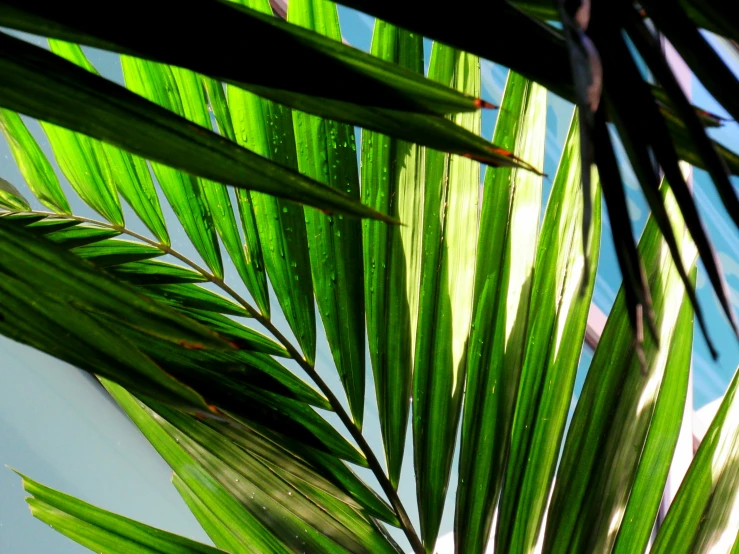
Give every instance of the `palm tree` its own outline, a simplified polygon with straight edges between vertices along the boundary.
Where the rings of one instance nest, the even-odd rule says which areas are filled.
[[[14,185],[0,180],[0,332],[94,373],[172,468],[177,488],[218,549],[119,517],[23,477],[33,515],[96,552],[402,552],[390,529],[398,528],[415,553],[434,549],[458,442],[460,459],[454,522],[457,552],[484,552],[497,513],[494,537],[497,552],[530,552],[541,540],[543,552],[644,552],[654,523],[684,410],[692,339],[694,265],[710,248],[666,167],[664,184],[652,182],[654,168],[635,165],[643,148],[682,144],[683,151],[703,159],[696,136],[674,132],[631,145],[609,78],[604,79],[605,101],[574,116],[540,230],[546,88],[566,94],[570,77],[526,61],[509,74],[492,144],[480,137],[480,54],[470,42],[455,43],[433,14],[402,22],[451,44],[434,43],[426,79],[421,35],[377,20],[370,57],[341,45],[335,5],[322,0],[292,0],[287,23],[273,17],[265,0],[244,7],[204,1],[194,7],[169,4],[167,26],[150,10],[152,2],[128,4],[115,22],[95,16],[99,6],[69,1],[0,3],[0,24],[52,36],[49,52],[1,33],[0,126],[36,202],[47,210],[35,209]],[[652,547],[659,552],[702,551],[719,539],[735,544],[736,377]],[[623,192],[610,159],[606,120],[614,121],[644,184],[654,185],[653,213],[632,260],[628,240],[621,240],[621,265],[628,271],[597,349],[580,400],[567,426],[576,369],[584,334],[600,245],[601,189],[614,225],[627,225],[616,210]],[[99,215],[95,219],[73,213],[50,163],[17,113],[37,116],[75,193]],[[410,419],[420,526],[415,526],[397,492]],[[119,51],[127,88],[99,77],[76,42]],[[372,451],[362,431],[368,348],[384,452]],[[315,360],[317,337],[314,298],[341,386],[331,387]],[[198,256],[187,256],[172,246],[157,189],[173,210]],[[294,46],[293,75],[274,71],[273,59],[257,47],[268,39]],[[688,118],[661,88],[646,89],[676,130]],[[535,23],[556,41],[564,64],[584,37],[566,26],[569,44],[551,27]],[[224,54],[237,47],[254,49],[248,65],[233,64]],[[125,221],[120,195],[148,230],[139,232]],[[638,306],[648,306],[652,331],[641,341]],[[507,3],[501,12],[530,25],[535,21]],[[275,325],[271,289],[288,326]],[[588,133],[593,133],[598,171],[591,170]],[[378,486],[360,480],[355,468],[368,468]],[[364,6],[391,21],[383,2]],[[363,126],[358,164],[353,125]],[[484,161],[484,191],[480,207],[479,186]]]

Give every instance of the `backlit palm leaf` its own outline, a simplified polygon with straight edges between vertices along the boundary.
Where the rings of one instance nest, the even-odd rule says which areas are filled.
[[[267,0],[175,2],[133,0],[116,23],[132,22],[125,34],[107,20],[88,24],[79,15],[85,2],[0,1],[0,25],[52,35],[52,53],[0,33],[0,124],[25,183],[0,181],[0,332],[95,374],[175,472],[174,485],[219,550],[108,513],[24,478],[34,515],[93,550],[108,552],[433,552],[455,484],[454,526],[457,552],[477,554],[491,545],[501,552],[645,552],[678,435],[688,378],[693,312],[685,285],[693,286],[695,256],[701,254],[714,285],[721,279],[682,178],[674,179],[679,155],[709,169],[730,206],[719,156],[739,172],[734,154],[724,149],[712,158],[702,127],[721,123],[678,97],[642,29],[621,4],[595,6],[591,30],[604,30],[596,41],[610,70],[593,131],[598,172],[582,185],[577,114],[572,123],[542,222],[542,175],[546,127],[547,87],[574,99],[565,41],[555,28],[528,16],[559,17],[543,4],[464,5],[440,12],[423,8],[409,18],[391,2],[348,2],[446,40],[432,45],[428,79],[423,77],[423,36],[377,20],[370,56],[342,44],[336,6],[326,0],[291,1],[286,22],[274,18]],[[704,551],[710,543],[734,547],[731,390],[656,542],[659,551]],[[625,279],[566,433],[599,250],[601,190],[608,208]],[[615,123],[654,213],[636,251],[607,121]],[[492,144],[480,136],[480,54],[512,65]],[[621,25],[663,85],[633,88],[638,106],[625,114],[628,62]],[[76,42],[120,51],[127,90],[98,76]],[[41,118],[59,166],[72,185],[68,200],[49,160],[18,113]],[[365,363],[373,370],[383,447],[370,446],[361,426],[376,427],[371,402],[365,411]],[[732,20],[720,20],[714,1],[696,8],[687,2],[684,13],[726,33]],[[632,328],[649,305],[651,291],[654,333],[640,349]],[[403,467],[408,414],[412,419],[414,472]],[[334,368],[314,364],[324,333],[331,351]],[[659,188],[652,150],[675,186]],[[413,502],[405,478],[414,474],[420,527],[416,530]],[[156,188],[161,188],[178,220],[165,218]],[[517,47],[522,37],[540,48],[536,60]],[[70,213],[84,200],[102,219]],[[461,432],[459,475],[452,469],[457,438]],[[488,162],[480,211],[480,161]],[[119,194],[145,226],[136,226],[122,204]],[[340,378],[335,389],[321,377],[335,371]],[[358,154],[352,124],[363,126]],[[275,56],[277,40],[290,54]],[[640,131],[641,116],[655,125]],[[684,272],[671,260],[678,253]]]

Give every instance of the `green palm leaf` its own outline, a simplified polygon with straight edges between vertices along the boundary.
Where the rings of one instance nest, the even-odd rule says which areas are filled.
[[[204,192],[204,184],[200,179],[161,164],[152,164],[153,170],[164,193],[191,241],[207,265],[217,277],[223,277],[223,268],[211,206]],[[138,94],[179,115],[184,117],[184,108],[174,71],[169,67],[123,56],[121,62],[127,87]]]
[[[349,547],[351,552],[397,552],[378,531],[371,521],[362,516],[360,507],[332,485],[316,476],[311,476],[311,484],[285,470],[285,463],[273,467],[259,455],[261,441],[257,437],[257,445],[231,442],[211,427],[167,409],[158,408],[159,414],[146,409],[120,388],[108,386],[113,395],[186,485],[191,486],[186,479],[192,471],[206,474],[206,482],[216,482],[216,487],[228,495],[227,504],[237,504],[232,509],[235,514],[252,517],[289,551],[297,548],[311,551],[344,551],[340,546]],[[252,540],[251,536],[244,536],[248,528],[232,527],[229,540]],[[325,517],[325,510],[330,510],[332,520],[318,525],[320,531],[315,530],[316,518]],[[199,493],[201,502],[215,509],[213,496]],[[294,457],[292,461],[306,471],[311,470]],[[222,523],[220,530],[221,535],[227,531]],[[186,498],[193,493],[186,491]],[[273,449],[272,456],[279,454]]]
[[[0,218],[0,270],[4,275],[0,289],[1,330],[3,334],[52,354],[84,369],[106,375],[143,394],[197,410],[207,409],[207,405],[200,395],[171,377],[133,345],[113,332],[110,321],[103,321],[100,316],[109,317],[118,326],[133,328],[159,341],[179,344],[181,348],[194,345],[225,350],[229,346],[209,330],[158,305],[153,305],[132,291],[100,273],[71,254],[50,247],[51,243]]]
[[[104,143],[88,139],[93,146],[93,154],[107,186],[113,185],[129,204],[151,232],[164,244],[170,244],[169,237],[157,194],[145,160]],[[61,41],[49,40],[51,51],[65,58],[92,73],[99,74],[87,59],[79,46]],[[78,140],[83,141],[82,136]]]
[[[537,250],[524,358],[510,439],[511,448],[501,497],[496,535],[496,549],[505,552],[529,552],[535,548],[541,531],[567,419],[595,280],[595,271],[585,272],[585,256],[595,264],[599,254],[601,225],[600,190],[596,175],[592,176],[593,196],[593,213],[587,249],[583,249],[581,228],[584,209],[581,194],[580,166],[578,136],[578,118],[574,115],[547,206]]]
[[[616,547],[625,552],[646,544],[650,530],[649,524],[636,529],[628,523],[632,513],[638,513],[645,523],[656,516],[661,494],[654,494],[663,487],[679,431],[686,390],[692,340],[688,340],[692,316],[689,309],[682,309],[685,303],[685,291],[654,219],[650,219],[640,243],[640,251],[654,295],[654,305],[660,349],[649,338],[645,340],[644,360],[640,361],[633,348],[634,336],[626,319],[622,289],[618,296],[595,354],[569,430],[552,499],[544,549],[549,552],[564,548],[600,551]],[[686,232],[668,187],[663,185],[663,193],[676,234],[682,237],[681,253],[685,266],[693,267],[698,252]],[[629,540],[619,545],[619,533],[614,532],[622,527]],[[651,486],[640,483],[647,478]]]
[[[737,483],[737,441],[739,434],[736,417],[737,403],[736,395],[739,372],[736,372],[726,392],[719,408],[699,448],[688,472],[657,535],[652,551],[657,554],[672,553],[678,554],[717,551],[735,552],[737,528],[736,507]]]
[[[240,237],[228,190],[224,185],[206,180],[200,179],[200,185],[210,209],[215,227],[227,251],[239,274],[264,315],[269,315],[269,303],[265,273],[262,263],[247,263],[244,246]],[[172,67],[172,71],[184,112],[179,114],[203,127],[210,128],[211,122],[204,87],[200,77],[189,71]],[[178,107],[175,102],[166,107],[172,109]],[[247,227],[252,234],[254,230]],[[242,214],[245,209],[241,207]]]
[[[318,307],[335,364],[345,389],[355,423],[361,428],[363,418],[365,381],[364,309],[361,233],[361,223],[355,219],[348,219],[341,215],[322,214],[315,210],[307,210],[305,213],[314,289]],[[354,130],[349,126],[295,111],[293,115],[299,169],[308,176],[341,191],[358,200],[360,196]],[[342,40],[335,5],[322,1],[308,0],[294,0],[288,13],[290,21],[336,40]]]
[[[253,195],[260,194],[242,189],[236,189],[236,195],[239,214],[244,237],[244,247],[245,261],[248,269],[247,276],[252,288],[259,294],[262,311],[269,317],[269,301],[268,297],[264,258],[253,205]],[[209,103],[209,108],[214,114],[217,126],[221,134],[232,141],[237,142],[230,112],[223,84],[207,77],[202,77]]]
[[[534,18],[557,12],[533,2],[441,11],[419,10],[411,18],[391,2],[347,2],[389,19],[376,22],[369,55],[342,44],[336,5],[324,0],[295,0],[275,18],[268,0],[199,0],[193,4],[132,0],[116,21],[88,19],[103,8],[72,0],[63,6],[44,0],[0,0],[0,25],[52,35],[50,52],[0,32],[0,126],[33,197],[0,179],[0,332],[95,374],[173,469],[175,487],[217,546],[225,552],[401,552],[389,534],[403,532],[415,554],[435,551],[453,472],[456,437],[462,432],[453,527],[457,552],[595,552],[640,553],[647,549],[681,423],[692,347],[695,258],[702,255],[714,286],[721,277],[678,165],[678,155],[708,167],[730,206],[723,163],[738,171],[736,156],[704,135],[722,120],[687,103],[638,13],[621,4],[593,4],[589,32],[605,66],[603,99],[589,129],[573,119],[539,234],[548,92],[531,77],[567,97],[575,97],[562,33]],[[656,543],[659,552],[735,548],[732,387]],[[34,513],[95,550],[115,552],[201,551],[199,546],[87,505],[30,481]],[[572,394],[595,278],[603,193],[625,279],[579,398]],[[492,143],[481,137],[479,54],[507,61],[522,74],[510,72]],[[653,213],[638,250],[633,239],[610,124],[614,122]],[[72,213],[54,171],[19,114],[37,117],[50,136],[56,161],[81,199],[101,215],[100,221]],[[77,43],[121,52],[126,89],[100,77]],[[316,360],[316,302],[341,385],[329,386]],[[385,465],[370,438],[377,422],[370,408],[363,434],[367,353],[374,377]],[[713,0],[698,8],[685,1],[675,25],[686,25],[685,17],[730,31]],[[183,250],[173,247],[156,187],[160,186],[190,240]],[[580,133],[592,136],[599,173],[581,185]],[[624,40],[631,40],[660,82],[652,86],[642,80]],[[415,483],[405,483],[404,449],[411,406]],[[429,78],[423,78],[424,40],[419,30],[446,40],[431,47]],[[644,309],[655,328],[642,347],[638,331]],[[540,51],[537,58],[515,47],[523,37]],[[712,90],[734,86],[712,69]],[[485,34],[486,14],[495,15],[496,33]],[[410,484],[416,488],[416,505],[404,506]],[[288,322],[269,314],[273,298]],[[361,153],[356,153],[354,124],[361,127]],[[484,192],[480,190],[480,162],[487,163]],[[672,184],[659,187],[659,166]],[[149,229],[139,234],[131,212]],[[265,45],[289,48],[288,58]],[[580,400],[568,429],[569,407]],[[686,33],[682,49],[698,42]]]
[[[194,125],[164,109],[43,49],[0,32],[0,90],[3,107],[88,135],[150,159],[169,164],[202,177],[238,187],[262,191],[326,209],[360,216],[381,217],[339,191],[319,184],[222,139],[216,134]]]
[[[476,97],[466,96],[414,73],[270,16],[259,10],[226,2],[199,0],[186,6],[170,1],[148,2],[133,0],[115,21],[94,15],[97,8],[82,0],[69,1],[62,10],[56,3],[43,0],[28,1],[5,0],[0,11],[0,25],[183,67],[247,88],[275,88],[321,97],[348,100],[357,104],[440,114],[474,110],[480,107]],[[226,52],[259,52],[265,44],[280,44],[295,53],[290,61],[291,71],[277,72],[273,69],[280,58],[264,52],[246,63],[231,63]],[[203,37],[206,32],[212,40],[193,41],[184,37],[189,35]],[[123,27],[140,29],[137,33],[120,33]],[[203,27],[204,17],[211,23],[211,27]],[[310,78],[296,78],[299,74]]]
[[[541,177],[520,171],[500,168],[486,170],[474,291],[475,301],[467,364],[467,387],[463,414],[459,477],[464,486],[458,489],[455,529],[459,552],[484,552],[507,461],[511,430],[525,352],[530,298],[534,275],[542,183]],[[499,119],[496,125],[495,137],[524,152],[536,160],[543,161],[546,105],[546,90],[511,72],[508,77]]]
[[[135,285],[149,285],[153,284],[166,285],[186,283],[194,283],[203,282],[208,279],[201,274],[180,266],[154,260],[147,260],[145,261],[128,263],[110,268],[109,272],[115,275],[122,280]]]
[[[591,6],[583,1],[582,21],[585,27],[576,29],[586,36],[603,72],[594,99],[603,128],[607,119],[617,122],[627,116],[635,117],[641,126],[629,132],[638,147],[628,149],[628,156],[636,168],[647,160],[655,176],[662,168],[673,183],[687,224],[698,245],[714,289],[738,337],[739,327],[719,267],[678,167],[678,152],[687,153],[697,166],[709,171],[724,205],[734,219],[739,208],[736,191],[729,181],[728,164],[737,167],[717,155],[726,149],[710,140],[694,108],[690,106],[666,61],[662,46],[649,29],[645,34],[652,40],[646,50],[640,47],[639,52],[670,99],[670,109],[663,109],[637,66],[639,62],[625,41],[626,31],[635,43],[639,33],[634,34],[634,21],[641,23],[644,14],[628,3],[604,3]],[[577,101],[573,73],[591,73],[589,54],[582,57],[583,67],[572,68],[569,63],[568,46],[562,31],[533,17],[512,3],[492,4],[466,2],[452,13],[436,10],[397,10],[394,1],[342,0],[342,3],[462,50],[504,65],[541,84],[570,101]],[[676,8],[675,17],[658,2],[647,2],[644,6],[646,15],[663,21],[668,33],[680,33],[679,41],[684,49],[691,37],[695,52],[686,54],[697,74],[707,74],[697,60],[708,59],[713,87],[721,83],[720,98],[730,98],[738,86],[736,77],[727,71],[714,52],[700,56],[706,45],[694,22],[683,14],[683,8]],[[643,318],[653,330],[648,289],[636,262],[635,246],[630,243],[631,229],[619,210],[611,204],[609,214],[621,272],[627,276],[627,302],[630,306],[633,328],[641,330]],[[587,137],[583,144],[584,152],[594,150],[596,163],[604,180],[612,180],[612,186],[604,186],[604,192],[617,186],[622,192],[625,186],[620,176],[614,173],[611,161],[615,156],[614,146],[602,137]],[[739,24],[723,6],[712,6],[713,21],[720,19],[736,36]],[[509,47],[524,35],[530,48],[518,49]],[[486,25],[494,19],[497,31],[489,36]],[[580,4],[567,4],[574,14]],[[580,98],[587,97],[588,91],[580,91]],[[683,280],[687,285],[687,272],[683,272]],[[534,1],[534,13],[540,4]],[[679,259],[673,250],[673,259]]]
[[[415,349],[413,395],[413,426],[417,488],[422,537],[428,552],[432,549],[438,534],[455,443],[464,385],[468,335],[472,313],[475,256],[477,247],[478,203],[480,180],[479,164],[472,160],[428,150],[426,154],[422,255],[418,322]],[[435,42],[432,52],[429,73],[431,78],[471,94],[480,93],[480,71],[478,59]],[[457,123],[474,132],[480,132],[481,120],[478,114],[454,116]]]
[[[27,499],[32,515],[73,540],[93,551],[108,554],[216,554],[224,551],[136,522],[132,520],[103,510],[65,494],[49,488],[19,473],[22,478],[23,487],[32,496]]]
[[[399,481],[405,443],[413,374],[413,348],[418,314],[423,198],[424,151],[421,147],[374,132],[362,131],[361,158],[362,201],[367,205],[403,222],[403,227],[393,227],[367,220],[363,220],[364,282],[369,348],[375,380],[378,409],[390,481],[397,487]],[[423,47],[421,38],[377,20],[372,41],[372,54],[423,73]]]
[[[42,126],[49,140],[58,164],[66,178],[85,203],[111,223],[118,226],[124,226],[123,215],[115,186],[105,175],[110,173],[101,142],[95,141],[86,136],[49,123],[42,122]]]
[[[36,198],[44,205],[59,213],[71,213],[71,210],[57,178],[48,160],[18,114],[0,107],[0,127],[10,147],[11,151],[23,177]]]
[[[272,196],[253,192],[244,202],[250,201],[260,241],[263,246],[264,260],[269,277],[283,312],[302,350],[304,356],[311,364],[315,360],[316,334],[312,279],[304,210],[300,205]],[[291,110],[231,85],[227,85],[227,99],[236,142],[284,166],[297,170],[298,162]],[[272,13],[267,0],[253,0],[248,5],[265,13]]]

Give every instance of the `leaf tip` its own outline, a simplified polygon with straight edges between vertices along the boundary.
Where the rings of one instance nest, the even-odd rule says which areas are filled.
[[[484,100],[480,98],[478,98],[474,100],[474,104],[476,108],[481,109],[497,109],[500,107],[499,106],[490,102]]]

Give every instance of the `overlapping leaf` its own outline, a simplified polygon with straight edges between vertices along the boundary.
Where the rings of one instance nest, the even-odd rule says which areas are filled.
[[[264,315],[269,316],[269,302],[266,278],[263,263],[253,256],[253,252],[247,252],[240,236],[227,188],[221,184],[206,180],[200,179],[200,186],[210,210],[215,227],[236,269]],[[206,94],[201,78],[192,72],[178,68],[171,68],[183,111],[179,114],[203,127],[209,128],[211,123]],[[172,101],[167,107],[176,113],[177,103]],[[243,229],[253,235],[257,230],[248,225]],[[247,244],[251,245],[258,241],[258,237],[250,236]],[[166,67],[158,66],[158,71],[166,71]],[[244,208],[240,207],[243,215]]]
[[[653,519],[663,499],[663,486],[670,471],[674,469],[670,464],[678,435],[683,431],[680,407],[684,405],[690,380],[689,371],[692,354],[691,349],[693,334],[693,310],[686,297],[682,303],[669,353],[669,357],[647,435],[631,493],[621,523],[613,552],[617,554],[625,554],[646,549],[653,532]],[[694,267],[690,280],[694,287],[696,271]]]
[[[363,508],[334,485],[320,477],[306,464],[269,441],[232,423],[234,433],[244,431],[251,440],[237,440],[201,422],[162,407],[155,413],[143,407],[119,387],[109,386],[109,390],[174,470],[179,481],[178,487],[192,506],[197,500],[201,517],[207,516],[205,528],[211,532],[217,529],[214,540],[254,548],[258,543],[250,543],[258,531],[261,544],[267,541],[279,543],[278,549],[316,551],[397,552],[392,544],[379,532],[379,528],[363,512]],[[239,523],[239,519],[254,520],[250,527]]]
[[[147,158],[171,165],[199,176],[233,186],[261,191],[336,212],[367,217],[382,217],[335,189],[322,185],[224,140],[215,133],[195,125],[117,85],[93,74],[43,49],[0,32],[0,95],[2,107],[28,115],[93,137]]]
[[[211,206],[203,190],[204,184],[200,179],[161,164],[152,164],[153,170],[164,193],[191,241],[209,268],[219,277],[223,277],[223,266]],[[181,116],[184,112],[183,103],[173,71],[169,67],[123,56],[122,61],[123,74],[128,88],[163,107]]]
[[[22,478],[23,487],[31,496],[26,499],[34,516],[66,536],[93,551],[108,554],[217,554],[223,551],[106,511],[63,493],[53,490],[19,473]]]
[[[107,168],[101,166],[105,161],[102,144],[86,136],[49,123],[42,122],[42,126],[48,138],[59,166],[67,179],[83,201],[112,224],[120,226],[124,225],[123,215],[116,188],[112,182],[106,178]]]
[[[329,410],[327,400],[266,354],[284,355],[285,351],[266,337],[219,314],[230,310],[227,300],[192,283],[178,283],[141,286],[138,290],[156,301],[151,301],[116,283],[69,254],[55,251],[52,244],[25,231],[22,224],[38,229],[39,222],[27,217],[5,216],[0,222],[7,238],[0,270],[8,275],[1,286],[2,330],[4,334],[50,353],[84,369],[108,377],[147,397],[198,411],[215,410],[214,405],[262,426],[363,465],[365,459],[310,408],[310,404]],[[95,248],[100,255],[87,257],[91,262],[105,258],[110,238],[73,250],[72,254]],[[127,243],[129,247],[142,247],[163,253],[140,243]],[[65,272],[65,279],[60,281],[54,277],[57,271]],[[237,305],[230,303],[237,315],[246,315]],[[78,227],[49,233],[49,237]],[[178,311],[163,307],[162,300]]]
[[[426,151],[423,228],[419,308],[415,348],[413,394],[413,427],[416,477],[422,540],[430,551],[438,535],[451,466],[464,386],[468,336],[472,316],[478,224],[478,204],[480,180],[479,164],[471,160],[435,151]],[[435,42],[432,52],[429,73],[431,78],[472,94],[478,93],[481,85],[479,59]],[[457,123],[479,134],[481,124],[479,114],[455,115]]]
[[[640,243],[640,253],[644,261],[650,286],[654,292],[654,311],[660,348],[650,336],[645,337],[644,360],[640,361],[633,348],[635,338],[626,318],[623,290],[619,293],[594,357],[568,433],[549,512],[544,552],[566,550],[610,551],[613,547],[623,552],[638,551],[648,540],[652,521],[656,515],[680,426],[688,380],[691,346],[690,333],[692,316],[682,283],[654,219],[650,219]],[[681,254],[685,265],[692,268],[696,259],[697,250],[688,236],[669,188],[662,187],[675,234],[681,238]],[[634,517],[640,520],[635,526]]]
[[[629,28],[625,12],[634,8],[627,3],[606,3],[586,5],[583,12],[584,29],[593,41],[604,68],[604,94],[620,105],[605,107],[601,101],[601,132],[605,127],[605,120],[631,116],[641,123],[641,133],[630,133],[637,147],[627,150],[634,166],[644,165],[644,152],[652,152],[655,158],[649,160],[655,173],[660,166],[677,188],[681,209],[691,233],[695,237],[715,291],[728,318],[739,333],[725,287],[718,277],[720,270],[711,253],[710,243],[703,242],[704,233],[692,199],[687,194],[677,165],[678,153],[691,157],[695,164],[709,171],[728,211],[734,216],[739,205],[735,190],[729,183],[726,162],[733,166],[736,155],[710,141],[694,109],[686,101],[679,87],[667,88],[674,76],[670,69],[657,76],[677,112],[662,112],[649,90],[641,94],[646,84],[639,72],[633,71],[634,55],[625,50],[623,31]],[[569,67],[565,41],[560,30],[533,17],[511,3],[485,5],[475,2],[468,2],[454,10],[397,10],[391,1],[341,0],[345,4],[440,41],[511,68],[571,101],[576,100],[572,73]],[[636,259],[635,246],[629,242],[630,232],[622,213],[608,206],[619,264],[626,279],[627,299],[634,328],[641,334],[642,314],[653,331],[649,294]],[[615,157],[612,143],[596,137],[582,146],[585,152],[594,147],[596,164],[612,184],[604,187],[611,198],[625,188],[619,174],[614,174],[610,160]],[[674,21],[659,2],[648,2],[644,7],[662,17],[673,32],[680,27],[686,32],[679,38],[685,49],[688,39],[705,50],[705,44],[694,24],[679,10]],[[730,102],[732,91],[739,88],[736,77],[727,72],[715,53],[710,52],[712,82]],[[730,11],[720,6],[714,6],[707,11],[732,29]],[[651,205],[659,199],[654,193],[657,184],[641,181]],[[666,68],[666,60],[656,39],[650,51]],[[521,36],[526,36],[528,49],[509,48]],[[496,21],[496,33],[490,35],[484,28],[490,20]],[[667,120],[679,113],[678,125],[668,125]],[[705,57],[694,53],[690,55],[696,63]],[[534,2],[533,12],[541,16],[538,2]],[[720,160],[716,152],[728,154],[728,159]],[[678,131],[686,123],[689,129],[687,134]],[[687,272],[683,272],[683,280],[687,283]],[[650,113],[648,120],[641,114]]]
[[[526,346],[531,289],[533,283],[541,199],[542,178],[531,173],[501,168],[488,168],[485,179],[477,262],[474,271],[474,308],[468,356],[464,362],[467,367],[467,383],[463,414],[459,477],[464,486],[458,486],[455,532],[457,552],[484,552],[507,461],[511,430]],[[508,78],[494,138],[540,162],[544,160],[544,140],[546,125],[546,90],[511,71]]]
[[[316,338],[316,328],[311,270],[304,211],[301,206],[273,196],[252,192],[249,197],[242,197],[241,204],[243,213],[253,210],[267,271],[279,303],[305,357],[312,364],[315,358]],[[228,108],[236,142],[287,167],[298,170],[298,163],[291,110],[228,84],[227,89]],[[215,116],[222,121],[219,125],[227,137],[229,121],[225,108],[214,109]],[[249,0],[248,5],[265,13],[272,13],[267,0]]]
[[[3,334],[47,352],[87,370],[105,375],[149,396],[196,409],[205,409],[206,405],[201,396],[171,377],[133,345],[114,332],[115,327],[133,328],[155,340],[184,348],[195,344],[210,348],[225,349],[229,346],[214,334],[196,323],[145,299],[100,273],[71,254],[56,249],[52,243],[0,218],[0,271],[3,275],[0,285],[0,324]],[[116,323],[104,323],[98,315],[105,315]]]
[[[243,189],[236,189],[236,195],[239,214],[244,237],[244,244],[245,262],[248,270],[246,274],[247,280],[260,298],[259,304],[262,308],[263,313],[268,316],[270,312],[263,253],[252,200],[253,195],[259,195]],[[213,112],[216,120],[216,125],[222,135],[232,141],[237,142],[229,108],[227,102],[223,84],[210,78],[201,76],[202,81],[205,88],[208,104],[208,109]]]
[[[369,348],[376,388],[378,409],[390,481],[397,487],[403,458],[412,384],[414,344],[418,306],[423,205],[424,152],[421,147],[374,132],[362,131],[361,164],[362,199],[364,203],[403,222],[403,227],[394,227],[367,220],[363,221],[364,282]],[[377,19],[372,40],[372,54],[419,72],[423,71],[423,39]]]
[[[354,421],[361,429],[364,409],[365,367],[363,271],[361,224],[359,220],[346,218],[342,215],[323,214],[315,210],[306,210],[305,214],[314,290],[319,311],[336,367],[345,390]],[[350,126],[295,111],[293,116],[299,168],[301,172],[358,200],[360,195],[354,129]],[[338,41],[342,40],[335,4],[320,0],[293,0],[288,13],[288,20]]]
[[[599,184],[595,172],[592,177],[593,210],[588,248],[583,248],[581,228],[584,210],[581,194],[577,115],[574,115],[549,199],[537,251],[524,358],[515,408],[515,417],[510,437],[510,457],[507,461],[495,537],[497,550],[512,553],[532,551],[536,546],[542,527],[569,409],[595,281],[595,269],[591,270],[586,277],[584,260],[587,255],[595,267],[598,260],[601,226],[601,208]],[[487,534],[479,538],[483,545]]]
[[[245,35],[252,41],[260,34],[260,30],[246,31],[250,23],[267,30],[283,25],[292,38],[283,36],[283,45],[297,37],[298,54],[310,57],[316,52],[311,45],[317,39],[327,49],[329,60],[319,53],[319,60],[298,61],[295,56],[290,57],[295,69],[291,72],[275,72],[269,55],[250,56],[248,65],[231,64],[228,56],[213,55],[200,58],[206,49],[190,41],[178,48],[170,48],[180,37],[179,30],[172,44],[165,47],[169,52],[162,56],[148,56],[152,59],[183,66],[225,81],[238,84],[259,95],[299,110],[361,126],[440,149],[472,156],[492,164],[529,166],[509,152],[500,149],[444,119],[444,113],[474,109],[485,104],[477,99],[457,95],[467,107],[455,108],[441,98],[456,94],[448,88],[432,84],[420,76],[383,62],[366,54],[338,43],[334,44],[318,35],[247,8],[209,1],[201,6],[223,21],[218,39],[208,44],[208,49],[223,41],[238,40],[238,47],[242,47]],[[52,24],[38,13],[30,13],[37,9],[55,9],[53,4],[37,1],[35,7],[11,5],[7,2],[0,6],[0,22],[9,26],[66,40],[116,50],[125,54],[147,56],[145,52],[96,41],[89,33],[73,31],[67,24],[76,25],[76,20]],[[59,113],[54,106],[36,105],[32,108],[25,102],[26,109],[14,108],[19,111],[40,117],[64,117],[73,125],[81,125],[80,121],[71,122],[68,114]],[[201,14],[194,15],[193,6],[177,6],[173,8],[182,23],[183,18],[196,25],[199,33],[203,32]],[[260,75],[280,81],[267,86],[246,84],[227,77],[234,71],[248,77]],[[139,154],[142,148],[153,148],[145,157],[161,160],[163,146],[151,142],[128,145]],[[8,79],[14,82],[16,88],[28,87],[32,76],[8,72]],[[147,18],[136,17],[135,29],[150,25],[157,20],[148,4],[141,10],[152,14]],[[147,32],[119,34],[118,39],[139,41]],[[248,14],[246,27],[232,27],[240,18],[233,8]],[[316,69],[331,75],[328,87],[315,77]],[[347,82],[338,80],[346,60],[351,67]],[[194,173],[230,184],[236,183],[213,176],[213,169]],[[164,41],[144,39],[150,48],[161,49]],[[172,20],[164,27],[159,26],[150,38],[159,37],[162,30],[172,27]],[[367,95],[369,90],[356,80],[367,82],[380,96]],[[355,83],[350,95],[341,90],[349,81]],[[176,166],[192,171],[181,163],[191,164],[194,160],[181,160]],[[310,78],[297,78],[297,73],[310,70]],[[101,118],[100,125],[110,130],[108,118]],[[80,6],[69,6],[62,17],[67,16]],[[403,107],[414,109],[420,107],[423,113],[403,111]],[[45,93],[56,98],[57,91],[52,88]],[[29,55],[44,56],[30,47]],[[49,70],[45,69],[40,77],[50,78]],[[102,92],[109,97],[115,92],[111,89]],[[296,85],[303,93],[290,92]],[[429,112],[424,106],[437,106]],[[224,71],[213,71],[219,64]],[[94,34],[99,26],[87,30]],[[336,63],[335,49],[341,59]],[[364,97],[364,102],[357,99],[358,94]],[[431,97],[423,96],[431,90]],[[323,91],[311,90],[318,86]],[[129,6],[131,14],[136,9]],[[253,187],[260,190],[256,182]]]
[[[59,213],[71,213],[71,210],[57,178],[48,160],[18,114],[0,107],[0,127],[9,145],[10,149],[22,175],[34,195],[42,204]]]
[[[62,8],[57,3],[46,0],[23,1],[5,0],[0,7],[0,25],[179,66],[248,88],[252,85],[303,93],[307,95],[346,100],[357,104],[439,114],[470,111],[480,107],[476,97],[466,96],[412,72],[273,17],[257,9],[221,2],[198,0],[185,6],[173,0],[158,0],[155,4],[142,0],[132,0],[114,21],[103,16],[108,12],[83,0],[71,0]],[[276,64],[285,61],[277,53],[263,51],[264,44],[279,44],[292,53],[287,71],[274,71]],[[249,57],[248,63],[235,63],[226,53],[260,52],[261,56]],[[211,26],[203,26],[204,17],[210,22]],[[122,29],[138,29],[135,34]],[[187,37],[202,37],[197,42]]]
[[[169,237],[157,194],[145,160],[122,151],[108,144],[67,132],[64,136],[71,144],[77,143],[88,147],[82,154],[91,156],[86,165],[93,164],[93,170],[98,179],[93,186],[104,191],[106,187],[119,192],[158,240],[165,244],[169,244]],[[78,45],[49,39],[49,44],[52,51],[94,74],[98,74]],[[67,163],[78,165],[84,171],[86,167],[73,157]]]
[[[737,386],[739,382],[739,373],[735,373],[712,423],[705,435],[693,461],[658,533],[651,551],[657,554],[673,554],[708,552],[735,552],[737,548],[736,536],[739,529],[737,513],[737,481],[739,474],[738,456],[739,438]]]

